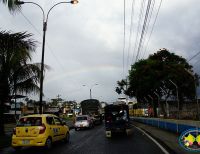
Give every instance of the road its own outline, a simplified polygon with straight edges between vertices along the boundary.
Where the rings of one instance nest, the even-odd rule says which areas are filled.
[[[0,150],[0,154],[14,154],[18,153],[23,154],[134,154],[132,153],[139,154],[161,154],[163,153],[157,145],[153,142],[145,135],[141,132],[135,128],[132,129],[134,129],[134,133],[133,134],[129,136],[125,136],[124,134],[117,134],[112,138],[106,138],[105,136],[105,132],[104,125],[100,125],[90,129],[86,130],[74,131],[74,129],[71,130],[70,133],[71,136],[70,143],[66,144],[62,142],[55,143],[52,148],[53,149],[47,150],[46,150],[42,148],[25,148],[18,152],[16,152],[10,147],[5,148],[2,150]]]

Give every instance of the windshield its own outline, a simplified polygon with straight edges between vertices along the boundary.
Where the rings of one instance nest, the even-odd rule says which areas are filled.
[[[77,117],[76,120],[77,121],[87,120],[87,117],[85,116],[81,116],[83,117]]]
[[[42,124],[42,118],[40,117],[25,117],[23,118],[22,118],[18,121],[17,126],[21,126],[19,127],[24,126],[41,126]]]

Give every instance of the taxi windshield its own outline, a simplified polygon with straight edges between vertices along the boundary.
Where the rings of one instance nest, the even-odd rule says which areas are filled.
[[[21,126],[19,127],[26,126],[41,126],[42,124],[42,118],[40,117],[25,117],[23,118],[22,118],[18,121],[17,126]]]

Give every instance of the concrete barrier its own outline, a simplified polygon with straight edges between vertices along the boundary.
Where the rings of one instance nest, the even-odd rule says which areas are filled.
[[[163,129],[177,133],[181,133],[186,130],[191,129],[196,129],[200,128],[200,121],[184,120],[168,119],[153,118],[139,117],[131,117],[132,120],[135,121],[149,125]]]

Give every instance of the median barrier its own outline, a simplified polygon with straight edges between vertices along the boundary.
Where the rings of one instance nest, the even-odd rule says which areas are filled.
[[[200,128],[200,122],[198,121],[179,120],[171,119],[166,119],[154,118],[138,117],[131,117],[132,120],[138,122],[142,123],[156,127],[170,131],[177,133],[179,133],[179,134],[186,130],[191,129],[196,129]]]

